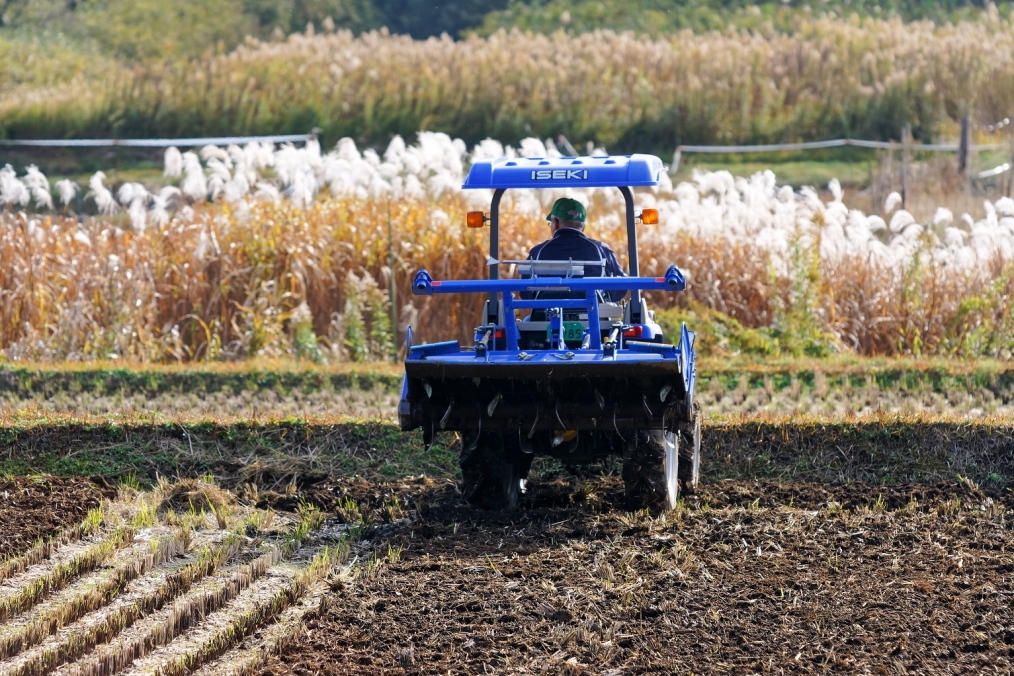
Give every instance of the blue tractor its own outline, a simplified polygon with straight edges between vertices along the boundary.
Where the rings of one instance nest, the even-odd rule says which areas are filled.
[[[622,457],[625,494],[631,500],[673,508],[681,492],[697,487],[700,459],[701,414],[694,398],[696,380],[694,334],[683,325],[678,336],[664,336],[641,291],[684,291],[684,274],[673,264],[658,276],[640,277],[637,249],[637,223],[658,223],[657,210],[636,211],[632,188],[657,186],[665,168],[657,156],[638,155],[480,160],[473,164],[462,188],[494,190],[489,213],[469,212],[469,227],[490,227],[489,280],[434,280],[426,270],[419,270],[412,285],[414,295],[480,293],[487,299],[471,345],[463,348],[457,340],[413,345],[409,328],[399,419],[402,431],[421,428],[427,449],[438,432],[458,432],[464,497],[471,503],[491,510],[516,506],[535,454],[548,455],[570,466],[610,457]],[[629,276],[600,277],[603,261],[499,261],[499,205],[506,189],[616,187],[624,197],[628,245]],[[501,279],[501,267],[518,271],[519,279]],[[621,304],[608,301],[619,289],[630,293]]]

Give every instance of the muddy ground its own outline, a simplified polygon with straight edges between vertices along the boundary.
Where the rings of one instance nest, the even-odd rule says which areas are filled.
[[[534,673],[602,674],[839,672],[844,673],[1011,673],[1014,669],[1014,536],[1010,529],[1014,498],[1008,493],[990,497],[967,483],[901,487],[840,486],[727,481],[706,486],[681,509],[666,515],[622,512],[622,486],[614,477],[579,482],[560,479],[532,484],[523,511],[486,514],[461,505],[453,485],[420,479],[386,484],[361,481],[332,482],[309,488],[306,496],[332,509],[347,510],[349,496],[379,524],[362,556],[372,551],[382,563],[352,582],[337,582],[307,622],[305,636],[269,662],[261,674]]]
[[[91,479],[45,476],[28,477],[6,476],[0,478],[0,559],[24,550],[37,539],[48,537],[60,529],[81,522],[90,510],[97,506],[103,497],[112,497],[116,495],[116,488],[101,477]]]

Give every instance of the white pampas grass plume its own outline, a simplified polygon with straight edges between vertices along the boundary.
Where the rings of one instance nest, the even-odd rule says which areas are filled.
[[[300,171],[295,174],[292,182],[287,191],[290,201],[298,208],[304,208],[310,205],[313,201],[318,189],[316,178],[312,172],[308,171]]]
[[[28,189],[22,181],[17,178],[16,173],[11,165],[7,164],[0,171],[0,203],[11,205],[26,206],[31,199],[31,195]]]
[[[1014,201],[1009,197],[1004,196],[997,200],[995,204],[995,209],[1000,217],[1014,217]]]
[[[840,182],[837,178],[833,178],[828,185],[828,189],[832,194],[834,202],[840,202],[843,200],[844,192],[841,186]]]
[[[91,247],[91,241],[89,236],[85,232],[81,230],[77,230],[73,236],[73,240],[87,247]]]
[[[217,177],[221,179],[223,183],[231,179],[231,161],[228,165],[216,156],[206,161],[207,167],[213,177]]]
[[[250,186],[249,182],[246,176],[237,171],[236,176],[232,179],[226,182],[224,188],[224,197],[227,202],[234,204],[238,202],[249,192]]]
[[[118,189],[117,196],[122,205],[128,206],[137,201],[145,202],[149,196],[147,189],[142,185],[138,183],[129,182],[124,184]]]
[[[201,231],[197,246],[194,252],[194,257],[202,261],[209,249],[211,242],[206,229]]]
[[[220,175],[213,175],[208,181],[208,196],[214,202],[225,187],[225,179],[224,181]]]
[[[933,226],[937,228],[943,228],[950,225],[954,219],[952,210],[942,207],[938,207],[933,217],[932,222]]]
[[[896,234],[900,233],[910,225],[916,223],[914,216],[909,212],[905,210],[898,210],[892,217],[889,224],[889,228],[891,232]]]
[[[53,209],[53,203],[48,178],[34,165],[30,165],[27,169],[23,182],[30,192],[38,207],[43,208]]]
[[[249,205],[246,200],[241,200],[235,205],[234,216],[237,222],[241,224],[246,223],[251,217],[251,210]]]
[[[147,226],[147,213],[144,202],[140,200],[135,200],[129,205],[128,212],[132,226],[137,234],[143,234]]]
[[[183,174],[183,156],[177,147],[173,146],[165,150],[164,163],[164,176],[172,178],[177,178]]]
[[[68,179],[63,179],[56,182],[55,187],[58,193],[60,201],[64,207],[67,207],[71,201],[73,201],[79,191],[79,187],[77,183]]]
[[[212,145],[205,145],[200,151],[200,157],[211,167],[211,160],[217,160],[224,164],[227,168],[231,169],[232,163],[229,153],[220,147]]]
[[[170,199],[181,196],[181,191],[177,188],[173,186],[165,186],[157,194],[151,195],[152,206],[149,213],[153,224],[159,227],[166,225],[170,219],[168,212],[168,206]]]
[[[897,208],[902,202],[902,198],[899,192],[891,192],[887,197],[884,204],[884,213],[889,214]]]
[[[280,192],[276,186],[266,181],[261,181],[256,184],[256,190],[254,194],[255,199],[273,202],[276,203],[280,201],[281,197]]]
[[[208,192],[208,186],[206,178],[198,156],[192,152],[187,152],[182,155],[183,163],[183,169],[185,176],[181,186],[182,193],[193,200],[206,200]]]
[[[30,219],[27,224],[27,234],[41,244],[45,238],[45,232],[44,228],[40,227],[37,219]]]
[[[135,231],[142,233],[146,230],[147,222],[147,215],[146,206],[150,196],[146,188],[142,184],[129,182],[122,185],[117,193],[120,203],[127,206],[132,225]]]
[[[104,182],[106,175],[101,171],[97,171],[89,180],[89,184],[90,190],[87,196],[92,197],[96,204],[100,213],[105,214],[114,214],[119,208],[116,200],[110,190],[104,186]]]

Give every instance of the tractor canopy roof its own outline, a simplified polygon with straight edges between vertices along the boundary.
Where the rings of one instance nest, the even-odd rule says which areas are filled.
[[[553,188],[624,187],[652,187],[658,185],[662,174],[666,169],[661,159],[653,155],[633,154],[634,155],[542,158],[500,158],[479,160],[473,163],[462,189]]]

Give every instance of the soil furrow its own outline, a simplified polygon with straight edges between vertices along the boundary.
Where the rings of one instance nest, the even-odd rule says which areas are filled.
[[[287,593],[297,571],[296,567],[281,565],[273,568],[219,610],[204,617],[201,623],[172,642],[136,661],[128,668],[122,672],[123,676],[141,676],[145,674],[175,674],[203,664],[220,644],[228,645],[241,639],[250,625],[256,626],[278,606],[287,601]]]
[[[196,671],[193,676],[247,676],[257,671],[267,660],[300,634],[303,628],[303,619],[308,613],[317,609],[328,590],[326,585],[318,582],[301,600],[282,611],[276,621],[255,632],[240,644],[228,651],[220,657],[205,664]]]
[[[81,578],[73,584],[37,606],[29,613],[0,627],[0,660],[6,659],[37,643],[62,627],[111,602],[130,582],[185,551],[188,545],[189,535],[181,532],[160,534],[148,532],[147,537],[138,537],[129,549],[120,553],[107,569]]]
[[[26,676],[46,673],[87,653],[99,645],[111,640],[134,625],[138,620],[161,609],[207,576],[214,574],[223,563],[239,552],[242,546],[242,538],[235,536],[227,537],[222,541],[222,532],[209,534],[219,536],[216,541],[199,532],[191,548],[195,554],[185,560],[170,560],[168,564],[134,581],[108,605],[93,612],[57,632],[16,658],[0,664],[0,673],[9,676]]]
[[[351,482],[334,485],[333,504],[371,505],[390,492],[416,508],[378,532],[370,544],[384,562],[371,573],[367,564],[352,582],[334,583],[318,609],[305,616],[306,640],[288,642],[257,674],[312,676],[431,673],[820,673],[1008,673],[1014,670],[1014,541],[1010,525],[1011,495],[986,495],[968,481],[930,486],[884,486],[725,481],[708,484],[676,510],[662,515],[622,511],[622,483],[614,478],[532,482],[522,510],[488,513],[463,506],[455,490],[394,482],[360,487]]]
[[[100,645],[77,662],[65,665],[57,670],[57,674],[84,676],[106,676],[117,673],[153,650],[170,642],[183,632],[199,623],[204,617],[222,607],[258,579],[282,558],[282,551],[276,547],[249,564],[225,569],[198,583],[171,604],[145,617],[117,635],[110,642]]]
[[[135,530],[129,527],[119,527],[97,542],[79,549],[72,546],[60,556],[28,569],[25,573],[8,580],[5,589],[7,593],[0,596],[0,622],[5,622],[14,616],[29,609],[53,592],[63,588],[71,581],[97,568],[134,540]]]

